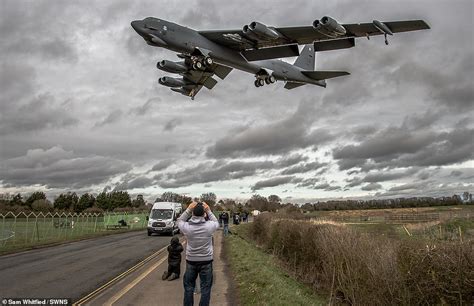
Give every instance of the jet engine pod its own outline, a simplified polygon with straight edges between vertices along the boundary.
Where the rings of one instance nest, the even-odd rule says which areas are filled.
[[[269,27],[261,23],[254,21],[249,24],[244,26],[243,31],[244,35],[251,39],[258,40],[274,40],[282,36],[281,35],[281,34],[277,32],[274,28]]]
[[[159,84],[170,87],[178,87],[185,86],[186,84],[183,79],[170,77],[165,76],[158,79]]]
[[[175,62],[167,60],[162,60],[157,63],[157,68],[164,71],[171,73],[181,73],[186,72],[189,70],[188,69],[184,63],[185,62]]]
[[[346,29],[340,24],[337,21],[330,17],[326,16],[324,16],[319,20],[315,20],[313,23],[313,28],[320,33],[328,37],[335,38],[339,36],[342,36],[346,34]]]

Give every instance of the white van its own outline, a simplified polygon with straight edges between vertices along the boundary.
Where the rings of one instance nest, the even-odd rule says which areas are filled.
[[[152,233],[156,233],[160,234],[162,233],[174,235],[175,233],[179,232],[176,221],[178,217],[182,211],[182,207],[180,203],[166,202],[155,202],[150,213],[148,220],[148,224],[147,228],[148,236],[151,236]]]

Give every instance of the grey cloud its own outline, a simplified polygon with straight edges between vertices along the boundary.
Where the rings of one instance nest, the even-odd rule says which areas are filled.
[[[311,178],[303,179],[303,180],[295,186],[299,187],[312,187],[321,180],[321,179],[317,177],[313,177]]]
[[[153,185],[153,179],[147,177],[141,176],[135,178],[118,183],[114,188],[114,190],[129,190],[139,188],[145,188]]]
[[[450,176],[457,177],[461,176],[463,173],[462,171],[454,170],[450,173]]]
[[[236,179],[239,179],[253,175],[260,169],[270,169],[274,167],[274,163],[271,161],[253,162],[233,161],[228,163],[224,162],[209,162],[201,163],[193,167],[188,168],[175,173],[169,173],[167,177],[161,179],[158,183],[163,188],[176,188],[195,184]]]
[[[165,159],[167,160],[162,160],[160,161],[152,167],[150,171],[160,171],[165,169],[172,165],[175,161],[176,160],[170,159]]]
[[[305,163],[294,166],[286,169],[281,172],[282,175],[288,175],[300,173],[304,173],[317,170],[327,165],[327,163],[312,162],[310,163]]]
[[[208,157],[220,157],[273,154],[285,153],[295,149],[303,148],[330,140],[327,131],[309,131],[311,122],[310,117],[314,110],[314,106],[308,101],[303,101],[296,112],[286,119],[268,124],[251,127],[236,134],[230,135],[218,140],[213,146],[209,147],[206,153]]]
[[[163,126],[163,131],[165,131],[169,132],[174,130],[178,125],[182,124],[182,120],[178,118],[174,118],[165,123],[164,128]]]
[[[414,153],[423,147],[431,143],[437,136],[431,132],[420,132],[416,134],[410,133],[410,131],[404,129],[390,128],[375,135],[362,143],[358,145],[350,145],[342,147],[334,152],[334,159],[341,159],[348,158],[355,159],[355,158],[364,159],[391,156],[406,153]]]
[[[434,166],[447,165],[462,162],[473,158],[474,154],[474,130],[470,129],[460,129],[436,133],[431,131],[417,130],[410,130],[406,128],[389,128],[356,145],[350,145],[335,149],[333,154],[334,158],[339,160],[338,162],[340,170],[345,170],[355,167],[360,167],[365,171],[376,169],[420,166]]]
[[[257,182],[251,187],[252,191],[256,191],[265,188],[269,187],[273,187],[286,184],[291,182],[294,178],[294,176],[282,176],[280,177],[276,177],[265,180],[259,181]]]
[[[368,191],[372,191],[382,189],[382,185],[377,183],[370,183],[366,185],[361,188],[361,190]]]
[[[325,191],[330,191],[339,190],[342,188],[339,186],[333,186],[326,182],[324,183],[318,184],[314,186],[313,185],[313,189],[317,189],[315,190],[321,189]]]
[[[98,122],[93,126],[96,127],[101,127],[110,124],[112,124],[118,121],[122,118],[123,114],[124,113],[120,110],[118,109],[113,111],[105,117],[102,121]]]
[[[69,109],[62,104],[59,104],[54,97],[49,94],[42,94],[25,103],[13,106],[3,114],[3,118],[0,123],[0,134],[2,134],[37,131],[44,129],[57,128],[62,128],[78,124],[77,118],[73,117]]]
[[[426,184],[416,183],[407,183],[409,184],[404,184],[396,186],[393,187],[388,190],[390,191],[399,191],[410,190],[414,190],[422,188]]]
[[[116,175],[122,173],[129,171],[131,167],[129,163],[124,161],[102,156],[78,156],[72,151],[66,151],[60,147],[53,147],[47,150],[39,149],[29,150],[26,155],[10,159],[5,160],[0,163],[0,179],[3,185],[12,186],[44,185],[50,188],[69,188],[90,186],[104,182]]]
[[[399,179],[407,176],[415,174],[418,170],[416,169],[408,169],[404,171],[386,172],[386,171],[367,174],[362,180],[364,181],[362,182],[374,183]]]

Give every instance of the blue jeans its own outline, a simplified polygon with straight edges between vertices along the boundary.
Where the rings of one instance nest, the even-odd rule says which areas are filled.
[[[199,306],[208,306],[210,303],[211,288],[213,280],[213,271],[212,262],[207,264],[191,264],[187,262],[186,265],[186,271],[183,278],[184,291],[184,306],[190,306],[194,305],[194,291],[198,274],[200,279],[201,293],[201,297],[200,301]]]

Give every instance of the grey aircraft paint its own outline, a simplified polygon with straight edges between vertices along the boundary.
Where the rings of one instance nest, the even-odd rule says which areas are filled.
[[[217,31],[198,31],[167,21],[153,17],[149,17],[142,20],[131,21],[131,26],[149,45],[168,49],[180,53],[180,57],[185,59],[184,63],[179,61],[180,69],[171,67],[166,71],[182,75],[183,79],[176,79],[168,77],[160,78],[160,84],[168,86],[173,90],[193,98],[203,85],[210,90],[218,82],[211,78],[214,73],[222,79],[234,68],[256,75],[255,87],[273,83],[277,80],[287,82],[285,88],[290,89],[306,84],[311,84],[326,87],[326,79],[350,74],[343,71],[314,71],[315,50],[331,50],[354,47],[354,37],[368,37],[374,35],[393,35],[393,32],[400,32],[424,29],[430,28],[423,20],[389,22],[385,23],[375,20],[371,23],[342,25],[329,17],[324,17],[320,20],[316,20],[311,27],[272,28],[257,22],[244,26],[243,30]],[[270,58],[296,55],[291,47],[304,44],[305,46],[294,65],[275,59],[265,59],[254,61],[247,60],[243,53],[249,50],[253,51],[259,57]],[[227,71],[223,76],[216,74],[220,66],[226,66]],[[182,67],[186,67],[187,71],[183,71]]]

